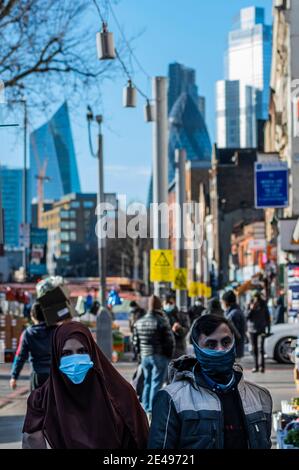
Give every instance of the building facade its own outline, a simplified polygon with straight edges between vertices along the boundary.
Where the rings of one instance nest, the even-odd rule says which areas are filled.
[[[0,167],[0,181],[2,205],[4,217],[4,243],[6,248],[15,248],[19,247],[19,235],[20,225],[23,220],[23,215],[22,213],[23,209],[22,205],[23,197],[23,169],[12,169],[5,167]]]
[[[74,277],[95,276],[98,274],[97,244],[97,239],[95,230],[97,221],[97,217],[95,213],[97,198],[96,194],[80,193],[73,193],[63,197],[58,201],[54,203],[52,209],[44,212],[42,216],[42,227],[48,229],[48,254],[47,265],[50,274],[57,274]]]
[[[234,25],[233,30],[229,33],[228,46],[225,63],[225,79],[216,83],[217,144],[219,148],[227,148],[235,146],[242,148],[253,148],[257,147],[258,126],[257,121],[266,120],[268,116],[269,90],[272,47],[272,26],[266,25],[264,16],[264,8],[250,7],[241,10],[237,20]]]
[[[257,160],[257,153],[256,149],[219,149],[214,145],[212,160],[212,168],[210,174],[210,182],[209,199],[210,215],[207,219],[207,223],[206,232],[210,233],[207,239],[207,252],[209,260],[209,268],[219,289],[225,287],[230,281],[229,273],[230,269],[231,237],[233,230],[236,225],[241,223],[245,225],[255,222],[263,221],[264,215],[263,210],[259,210],[255,209],[254,185],[254,165]]]

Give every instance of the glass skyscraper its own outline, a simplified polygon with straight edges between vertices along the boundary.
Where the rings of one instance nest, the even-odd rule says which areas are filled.
[[[228,49],[226,56],[225,80],[217,82],[216,89],[217,124],[217,143],[219,147],[257,147],[257,120],[267,120],[268,115],[272,46],[272,26],[265,24],[265,13],[263,8],[249,7],[241,10],[233,29],[229,34]]]
[[[173,181],[175,173],[174,160],[175,162],[175,149],[182,148],[186,150],[187,156],[187,160],[193,160],[202,161],[204,166],[209,165],[211,160],[211,144],[205,121],[205,98],[198,95],[198,88],[196,84],[196,71],[179,63],[173,63],[169,65],[168,74],[169,81],[168,88],[169,139],[168,154],[168,160],[169,170],[168,174],[169,184]],[[149,206],[152,201],[152,177],[151,180],[147,203]]]
[[[193,161],[201,161],[204,167],[209,166],[211,162],[211,155],[212,149],[210,140],[206,125],[199,109],[192,97],[187,93],[182,93],[173,106],[169,118],[170,123],[169,138],[169,182],[172,182],[175,176],[175,150],[181,148],[186,150],[187,159]]]
[[[42,168],[46,167],[45,174],[50,180],[44,183],[44,200],[58,200],[64,195],[75,192],[81,192],[75,153],[68,110],[66,101],[48,122],[35,131],[30,136],[30,154],[29,189],[29,204],[37,195],[37,181],[36,177],[40,172]]]
[[[0,181],[2,205],[4,216],[4,243],[7,248],[15,248],[19,246],[19,233],[20,225],[22,222],[23,178],[23,169],[12,169],[5,167],[0,167]]]
[[[173,63],[169,65],[168,75],[169,79],[168,96],[168,112],[170,113],[174,104],[183,92],[187,92],[195,101],[199,101],[198,92],[198,88],[196,84],[196,73],[194,69],[190,68],[178,63]]]

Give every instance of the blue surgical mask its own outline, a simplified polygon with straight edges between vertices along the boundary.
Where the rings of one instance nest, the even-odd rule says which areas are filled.
[[[168,314],[173,312],[174,310],[174,306],[171,304],[167,304],[166,306],[165,304],[164,311],[164,312]]]
[[[85,378],[88,371],[92,368],[94,364],[91,360],[89,354],[74,354],[67,356],[61,357],[59,370],[63,373],[75,384],[79,384],[83,382]]]
[[[222,374],[228,374],[232,372],[233,367],[235,360],[236,355],[235,348],[235,343],[227,350],[213,350],[204,348],[200,348],[194,339],[192,338],[195,354],[196,358],[200,365],[203,372],[210,376],[221,373]]]

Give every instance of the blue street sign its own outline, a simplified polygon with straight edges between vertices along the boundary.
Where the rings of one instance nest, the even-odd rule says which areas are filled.
[[[283,208],[289,206],[288,187],[289,189],[288,176],[288,166],[287,162],[271,162],[267,163],[255,163],[255,208]]]

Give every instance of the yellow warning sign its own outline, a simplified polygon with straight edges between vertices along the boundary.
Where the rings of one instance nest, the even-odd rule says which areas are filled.
[[[205,292],[205,284],[199,282],[197,283],[198,287],[198,292],[197,296],[200,297],[204,296]]]
[[[188,288],[188,296],[191,297],[203,297],[210,298],[212,294],[212,289],[205,284],[204,283],[196,282],[190,282]]]
[[[173,255],[173,250],[151,250],[150,259],[150,278],[151,282],[172,282],[174,279],[174,271],[173,264],[174,266]]]
[[[177,290],[187,290],[187,268],[177,268],[179,269],[174,269],[174,277],[173,288]]]
[[[198,284],[200,283],[194,282],[190,282],[188,286],[188,296],[192,298],[193,297],[197,297],[198,295]]]
[[[209,287],[205,285],[204,293],[203,296],[207,298],[211,298],[212,294],[212,290],[211,287]]]

